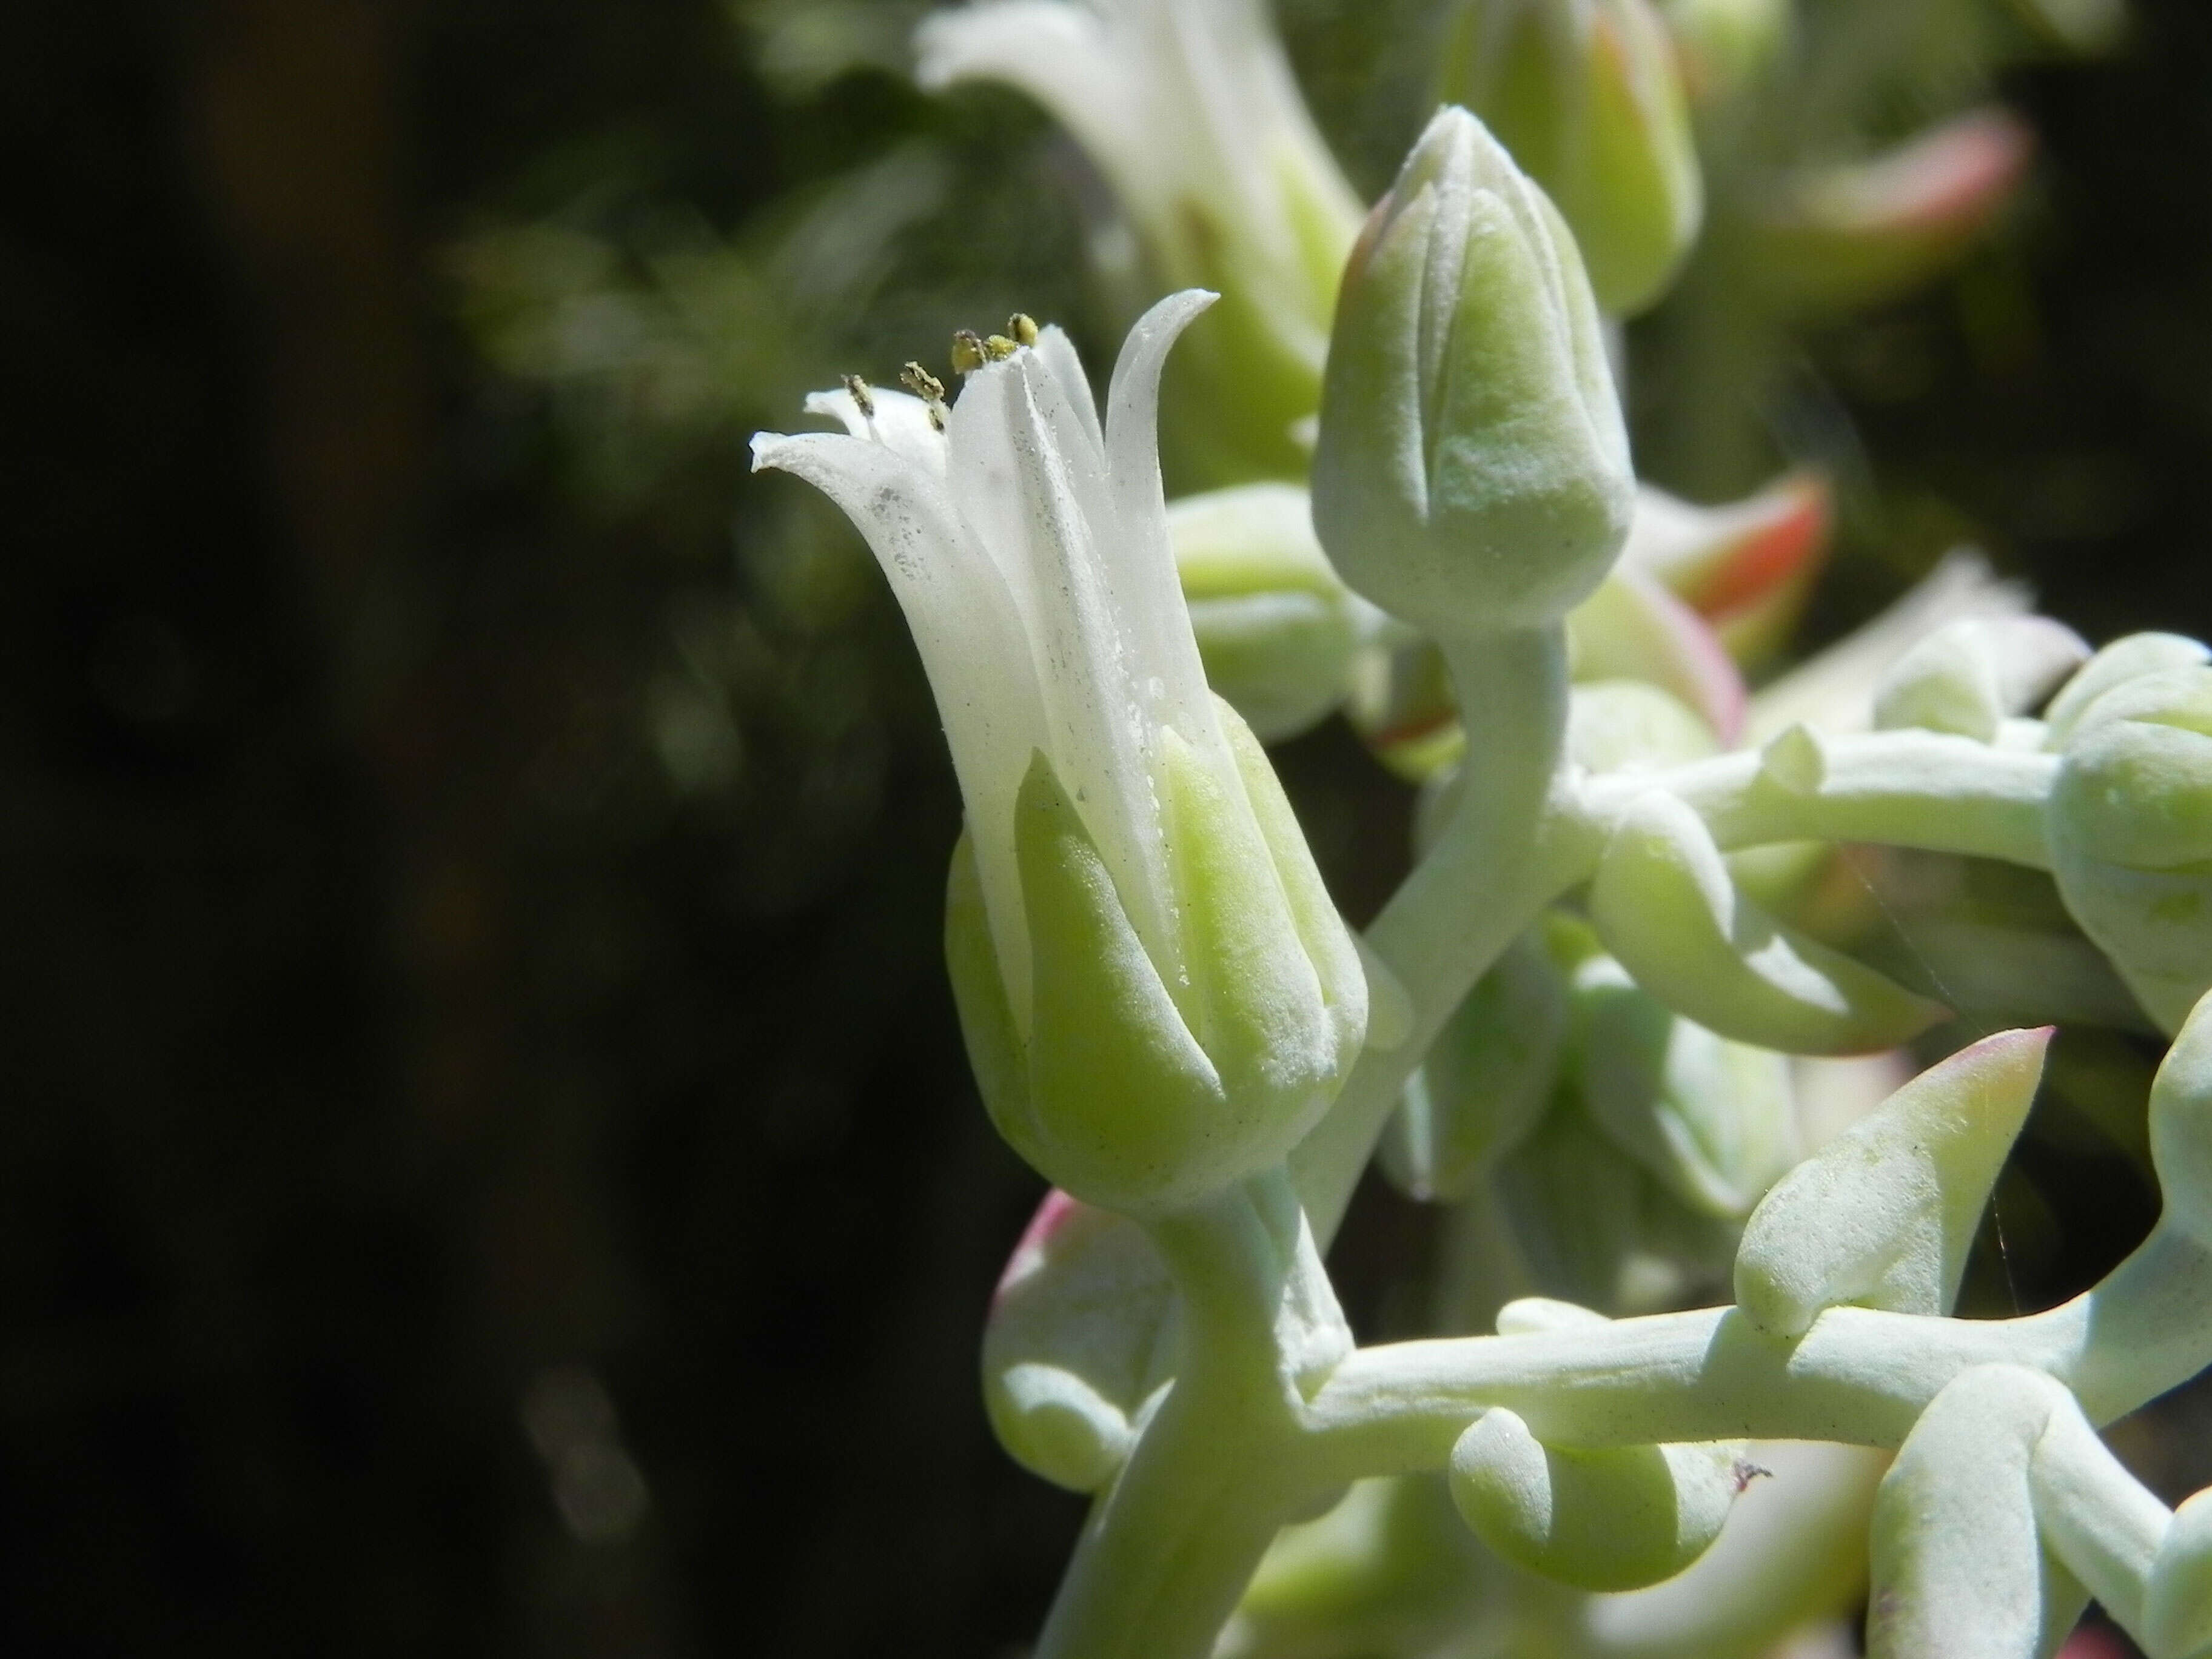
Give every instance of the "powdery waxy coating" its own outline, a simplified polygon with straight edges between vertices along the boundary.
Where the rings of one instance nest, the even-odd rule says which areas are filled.
[[[1635,505],[1628,447],[1596,310],[1573,238],[1552,205],[1474,116],[1449,106],[1437,112],[1369,222],[1345,273],[1325,383],[1312,485],[1316,528],[1338,570],[1356,591],[1405,620],[1446,639],[1551,624],[1595,589],[1622,546]]]
[[[1158,377],[1168,347],[1212,297],[1191,290],[1161,301],[1133,330],[1113,375],[1103,422],[1071,344],[1056,327],[978,356],[951,410],[889,392],[817,393],[808,407],[843,421],[847,433],[757,436],[755,465],[795,471],[835,499],[867,538],[906,611],[940,708],[966,803],[969,832],[956,858],[947,908],[947,957],[980,1085],[999,1128],[1026,1158],[1073,1195],[1115,1210],[1152,1212],[1188,1203],[1281,1158],[1333,1099],[1365,1031],[1367,990],[1358,957],[1263,754],[1240,720],[1207,690],[1168,540],[1155,435]]]
[[[1747,1316],[1764,1329],[1785,1337],[1801,1335],[1827,1307],[1846,1303],[1921,1315],[1948,1313],[1990,1191],[2035,1096],[2052,1027],[1999,1032],[1962,1050],[1900,1088],[1882,1107],[1792,1170],[1770,1191],[1747,1224],[1735,1263],[1735,1298]]]

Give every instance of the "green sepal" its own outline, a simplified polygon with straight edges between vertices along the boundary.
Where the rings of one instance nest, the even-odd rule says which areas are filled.
[[[1032,1007],[1024,1111],[994,1115],[1015,1149],[1056,1184],[1085,1201],[1126,1212],[1175,1205],[1225,1185],[1244,1171],[1219,1074],[1185,1023],[1125,911],[1102,855],[1042,752],[1034,758],[1016,799],[1015,845],[1032,958]]]

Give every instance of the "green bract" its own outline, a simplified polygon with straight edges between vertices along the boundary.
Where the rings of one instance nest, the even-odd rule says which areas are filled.
[[[1881,1109],[1820,1149],[1782,1178],[1752,1215],[1736,1259],[1735,1285],[1738,1305],[1759,1327],[1782,1335],[1800,1335],[1826,1308],[1845,1303],[1930,1315],[1949,1311],[1991,1188],[2033,1099],[2051,1030],[2001,1032],[1958,1054],[1899,1091]]]
[[[1449,106],[1436,115],[1368,223],[1345,273],[1327,373],[1313,475],[1314,523],[1338,570],[1353,588],[1395,615],[1445,638],[1556,622],[1598,585],[1622,545],[1634,504],[1633,477],[1596,311],[1573,239],[1550,204],[1473,115]]]

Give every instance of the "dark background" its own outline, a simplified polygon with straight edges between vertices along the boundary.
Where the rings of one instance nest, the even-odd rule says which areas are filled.
[[[936,955],[937,903],[958,805],[903,632],[842,526],[744,477],[743,437],[840,368],[894,363],[984,301],[1079,316],[1065,152],[1011,99],[933,106],[864,61],[810,70],[783,9],[687,0],[210,0],[21,1],[0,55],[0,1651],[27,1654],[998,1655],[1033,1632],[1079,1510],[997,1453],[977,1407],[973,1355],[984,1298],[1039,1186],[991,1137],[969,1084]],[[2212,633],[2212,7],[2142,0],[2136,45],[2113,62],[2022,70],[2004,84],[2044,147],[2008,240],[1917,298],[1813,337],[1803,368],[1846,410],[1881,491],[1814,614],[1840,627],[1967,534],[2094,639],[2145,625]],[[918,135],[915,178],[948,203],[845,326],[807,313],[808,285],[744,237]],[[1294,744],[1284,764],[1348,909],[1370,909],[1396,867],[1402,805],[1337,731]],[[574,328],[546,346],[515,295],[603,280],[628,372],[593,378]],[[1347,1278],[1359,1311],[1419,1223],[1371,1194],[1355,1222]],[[1322,82],[1357,8],[1292,7],[1292,39]],[[828,305],[875,259],[827,245]],[[1389,145],[1347,138],[1365,189]],[[612,276],[561,275],[591,248],[612,249]],[[724,272],[703,312],[682,272]]]

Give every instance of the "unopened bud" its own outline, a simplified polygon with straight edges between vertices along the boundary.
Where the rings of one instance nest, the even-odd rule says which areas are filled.
[[[1471,0],[1447,46],[1443,95],[1478,112],[1559,206],[1581,246],[1599,302],[1610,314],[1631,315],[1657,299],[1696,235],[1703,213],[1702,183],[1673,42],[1647,0]]]
[[[1596,587],[1618,553],[1633,512],[1633,482],[1618,401],[1582,258],[1558,212],[1476,118],[1450,106],[1436,115],[1368,223],[1344,275],[1327,370],[1313,479],[1315,525],[1337,568],[1355,589],[1407,622],[1448,638],[1554,623]]]
[[[2074,719],[2048,810],[2048,832],[2059,890],[2075,919],[2112,960],[2152,1017],[2172,1031],[2212,982],[2212,874],[2206,873],[2212,857],[2212,667],[2197,666],[2135,678],[2098,696]]]
[[[2212,659],[2212,651],[2200,641],[2179,635],[2145,631],[2125,636],[2102,647],[2065,683],[2045,710],[2046,748],[2059,751],[2065,747],[2076,725],[2104,695],[2131,681],[2150,675],[2195,667]]]
[[[1162,1338],[1173,1304],[1172,1285],[1157,1250],[1135,1222],[1085,1206],[1057,1190],[1048,1194],[1012,1255],[994,1296],[985,1330],[982,1357],[985,1402],[993,1429],[1009,1454],[1036,1474],[1076,1492],[1092,1492],[1109,1480],[1128,1453],[1143,1404],[1165,1382],[1171,1345]]]
[[[1590,1591],[1627,1591],[1672,1577],[1695,1560],[1716,1539],[1743,1484],[1737,1473],[1742,1449],[1734,1444],[1661,1445],[1583,1450],[1546,1447],[1513,1411],[1494,1407],[1463,1433],[1450,1455],[1449,1480],[1453,1498],[1473,1532],[1500,1556],[1543,1577]]]

